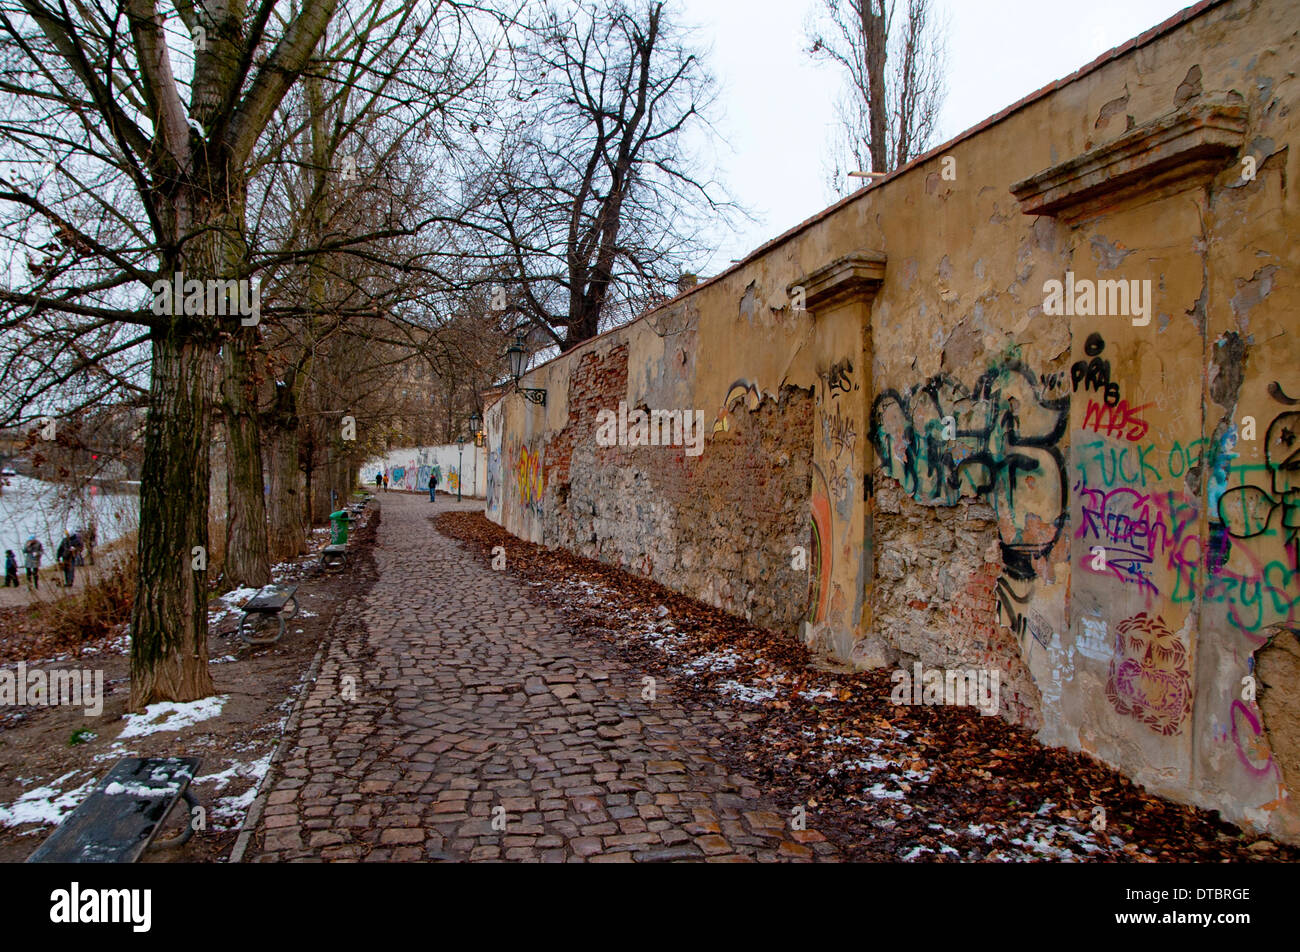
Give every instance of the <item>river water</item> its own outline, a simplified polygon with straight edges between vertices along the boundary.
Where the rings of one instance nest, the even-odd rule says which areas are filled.
[[[21,573],[22,560],[21,549],[30,535],[36,535],[45,548],[42,566],[53,564],[55,551],[65,531],[81,531],[93,522],[97,529],[97,549],[138,527],[139,497],[135,493],[105,492],[96,486],[82,487],[75,491],[64,486],[22,476],[4,476],[5,485],[0,490],[0,557],[5,549],[12,549],[17,555]]]

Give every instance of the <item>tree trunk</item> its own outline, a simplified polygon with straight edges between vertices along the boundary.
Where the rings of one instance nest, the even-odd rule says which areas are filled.
[[[139,569],[131,622],[131,679],[130,708],[137,711],[156,701],[190,701],[210,695],[214,688],[207,668],[207,522],[210,466],[211,396],[216,362],[213,344],[182,332],[183,322],[173,320],[167,330],[155,333],[152,342],[152,368],[141,485],[138,548]]]
[[[296,411],[296,395],[292,386],[278,382],[268,428],[268,462],[270,489],[268,504],[268,544],[271,558],[280,561],[300,554],[304,547],[305,533],[304,521],[305,510],[299,464],[298,418]]]
[[[877,0],[861,0],[862,27],[864,43],[866,73],[868,82],[868,105],[870,136],[869,148],[872,162],[872,172],[890,172],[889,156],[887,99],[885,85],[885,73],[888,27],[883,2],[877,8]]]
[[[256,382],[250,354],[255,328],[240,327],[223,346],[223,402],[227,432],[227,470],[226,489],[227,501],[225,581],[236,587],[260,587],[270,582],[266,509],[261,451],[261,435],[256,404]]]

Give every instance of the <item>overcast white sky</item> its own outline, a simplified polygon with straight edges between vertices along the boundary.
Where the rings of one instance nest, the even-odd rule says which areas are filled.
[[[719,129],[732,147],[718,156],[719,171],[735,197],[758,221],[738,223],[738,233],[716,239],[726,243],[699,273],[715,275],[736,259],[832,203],[823,167],[836,100],[843,78],[830,64],[814,63],[804,52],[804,22],[820,0],[683,0],[685,19],[699,27],[699,41],[712,46],[708,64],[721,85]],[[1191,3],[1187,0],[937,0],[948,20],[948,92],[941,118],[938,145],[1053,80],[1073,72],[1107,50],[1149,29]]]

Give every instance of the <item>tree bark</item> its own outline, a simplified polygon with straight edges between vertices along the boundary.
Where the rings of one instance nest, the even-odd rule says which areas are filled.
[[[140,494],[139,569],[131,622],[131,679],[130,708],[137,711],[156,701],[190,701],[210,695],[214,688],[207,668],[207,576],[205,567],[208,544],[207,523],[210,466],[211,398],[216,360],[212,342],[183,331],[181,321],[173,321],[165,331],[155,332],[152,341],[152,370]]]
[[[256,381],[250,353],[254,328],[240,327],[223,346],[223,404],[227,433],[226,495],[227,501],[225,581],[236,587],[260,587],[270,582],[267,523],[261,450],[262,436],[257,411]]]
[[[888,26],[882,1],[877,9],[878,0],[860,0],[866,71],[868,82],[868,100],[870,139],[869,146],[872,162],[872,172],[890,172],[888,130],[888,105],[885,86],[885,73]]]
[[[268,428],[268,463],[270,490],[268,504],[268,547],[271,558],[280,561],[300,554],[304,547],[305,533],[304,519],[305,509],[299,463],[297,400],[293,383],[277,382]]]

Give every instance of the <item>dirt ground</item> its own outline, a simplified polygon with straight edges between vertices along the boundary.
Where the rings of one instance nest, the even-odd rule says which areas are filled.
[[[51,645],[40,633],[40,607],[0,609],[0,665],[13,670],[21,660],[30,669],[103,671],[103,712],[91,717],[83,708],[63,706],[0,706],[0,862],[21,862],[55,829],[52,821],[13,822],[34,814],[51,814],[49,803],[66,811],[80,801],[121,756],[193,756],[202,759],[192,790],[205,811],[205,825],[180,849],[147,851],[145,862],[198,862],[226,860],[319,647],[348,597],[369,587],[375,577],[370,553],[379,519],[378,507],[371,505],[368,521],[352,533],[353,558],[347,574],[321,573],[314,554],[324,542],[325,529],[314,532],[308,554],[274,569],[275,581],[298,584],[299,613],[287,623],[286,634],[277,645],[247,647],[235,634],[243,599],[210,601],[208,654],[218,697],[223,698],[220,714],[176,730],[162,730],[121,740],[129,690],[128,640],[124,630],[105,640],[77,646]],[[183,805],[168,818],[163,836],[181,827]]]

